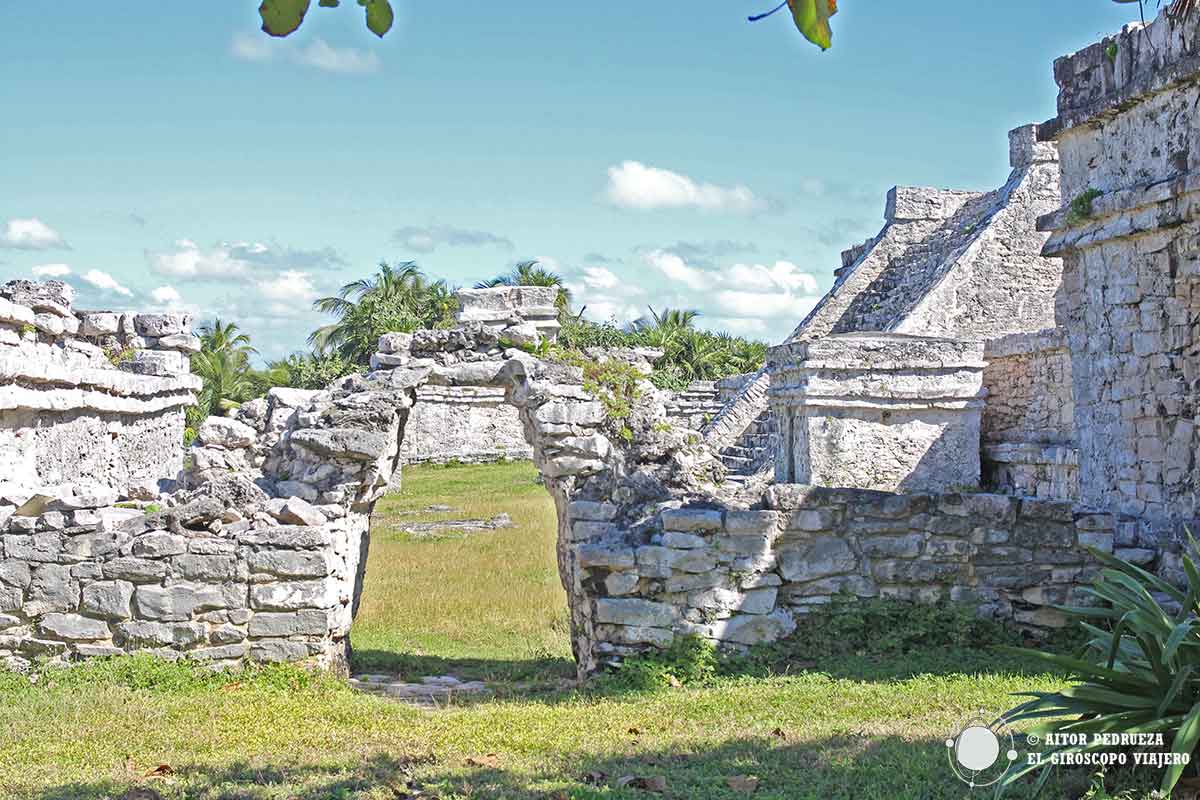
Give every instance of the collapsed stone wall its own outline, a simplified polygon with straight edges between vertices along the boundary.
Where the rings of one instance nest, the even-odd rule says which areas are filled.
[[[1165,10],[1149,27],[1135,25],[1054,63],[1059,87],[1058,116],[1041,127],[1041,136],[1053,139],[1061,153],[1064,206],[1041,220],[1040,228],[1052,234],[1044,251],[1065,261],[1063,288],[1057,300],[1057,324],[1065,329],[1071,354],[1075,427],[1079,451],[1080,501],[1090,506],[1133,515],[1168,532],[1197,514],[1197,480],[1200,476],[1197,388],[1200,347],[1200,196],[1200,131],[1194,110],[1200,98],[1200,14],[1176,19]]]

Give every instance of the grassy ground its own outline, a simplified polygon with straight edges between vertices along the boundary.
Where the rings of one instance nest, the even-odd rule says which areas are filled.
[[[621,691],[616,686],[515,695],[438,711],[425,711],[350,691],[335,680],[284,667],[218,676],[134,657],[39,675],[38,680],[0,673],[0,797],[30,800],[172,799],[243,800],[399,800],[405,798],[552,800],[629,800],[665,797],[680,800],[730,800],[749,796],[729,779],[758,777],[757,798],[932,800],[970,795],[948,770],[944,739],[976,709],[998,712],[1012,705],[1011,692],[1056,687],[1061,678],[1031,671],[1025,662],[985,650],[932,647],[915,657],[814,657],[787,676],[717,678],[704,685],[645,692]],[[353,639],[364,666],[395,666],[413,675],[447,671],[508,679],[571,673],[552,551],[553,507],[527,465],[411,470],[402,495],[382,505],[372,547],[365,602]],[[518,528],[439,541],[418,541],[389,531],[407,510],[443,502],[479,518],[507,509]],[[1080,797],[1088,776],[1076,774],[1052,785],[1043,797]],[[1019,787],[1007,797],[1030,797],[1029,787]]]
[[[447,673],[496,681],[552,676],[573,677],[565,594],[558,576],[555,552],[556,521],[554,507],[531,462],[515,462],[481,466],[421,467],[405,469],[403,491],[387,497],[377,505],[362,604],[353,632],[354,669],[401,672],[412,677]],[[461,519],[488,519],[501,512],[509,513],[514,527],[463,535],[415,536],[402,532],[399,527],[416,522]],[[453,511],[428,513],[423,510],[435,505],[452,507]]]

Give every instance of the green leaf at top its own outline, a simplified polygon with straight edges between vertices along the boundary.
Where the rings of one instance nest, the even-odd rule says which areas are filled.
[[[319,7],[337,8],[340,4],[340,0],[319,0]]]
[[[837,13],[837,0],[788,0],[796,26],[807,39],[824,50],[830,49],[832,42],[832,31],[828,19]]]
[[[263,22],[262,30],[271,36],[280,37],[285,37],[293,32],[300,26],[309,7],[310,0],[264,0],[258,9]]]
[[[366,17],[367,28],[381,38],[390,30],[394,21],[394,12],[388,0],[358,0],[359,5],[365,7]]]

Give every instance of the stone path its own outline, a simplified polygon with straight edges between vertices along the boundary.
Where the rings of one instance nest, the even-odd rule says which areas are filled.
[[[486,697],[492,695],[492,690],[482,681],[462,681],[450,675],[424,677],[415,683],[402,681],[397,674],[360,674],[350,678],[348,682],[352,689],[394,699],[408,704],[425,708],[444,708],[454,703],[457,699]]]
[[[466,534],[479,531],[490,531],[514,526],[509,515],[502,512],[489,519],[475,519],[445,520],[404,524],[396,526],[398,530],[419,537],[432,537],[455,533]]]

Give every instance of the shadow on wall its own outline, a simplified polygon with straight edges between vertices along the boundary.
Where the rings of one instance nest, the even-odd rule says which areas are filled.
[[[26,800],[157,800],[176,796],[254,799],[285,796],[294,800],[319,800],[382,795],[399,797],[552,798],[631,800],[648,797],[737,798],[750,796],[791,800],[876,797],[960,800],[968,791],[948,766],[945,745],[940,737],[910,738],[898,735],[873,735],[866,727],[853,733],[803,740],[805,730],[776,728],[773,734],[729,739],[709,747],[637,749],[635,728],[626,734],[632,756],[597,755],[592,751],[566,752],[555,756],[563,771],[527,771],[505,765],[506,755],[440,759],[436,753],[401,755],[377,752],[350,763],[304,766],[237,761],[223,766],[201,764],[178,766],[160,795],[153,781],[134,785],[114,780],[63,784],[21,796]],[[1043,796],[1076,797],[1088,788],[1088,777],[1086,771],[1061,773],[1051,779]],[[1017,800],[1034,797],[1029,782],[1011,788],[1005,796]],[[757,791],[731,786],[730,779],[757,778]],[[480,762],[496,762],[496,766],[479,766]],[[287,786],[285,795],[274,791]]]

